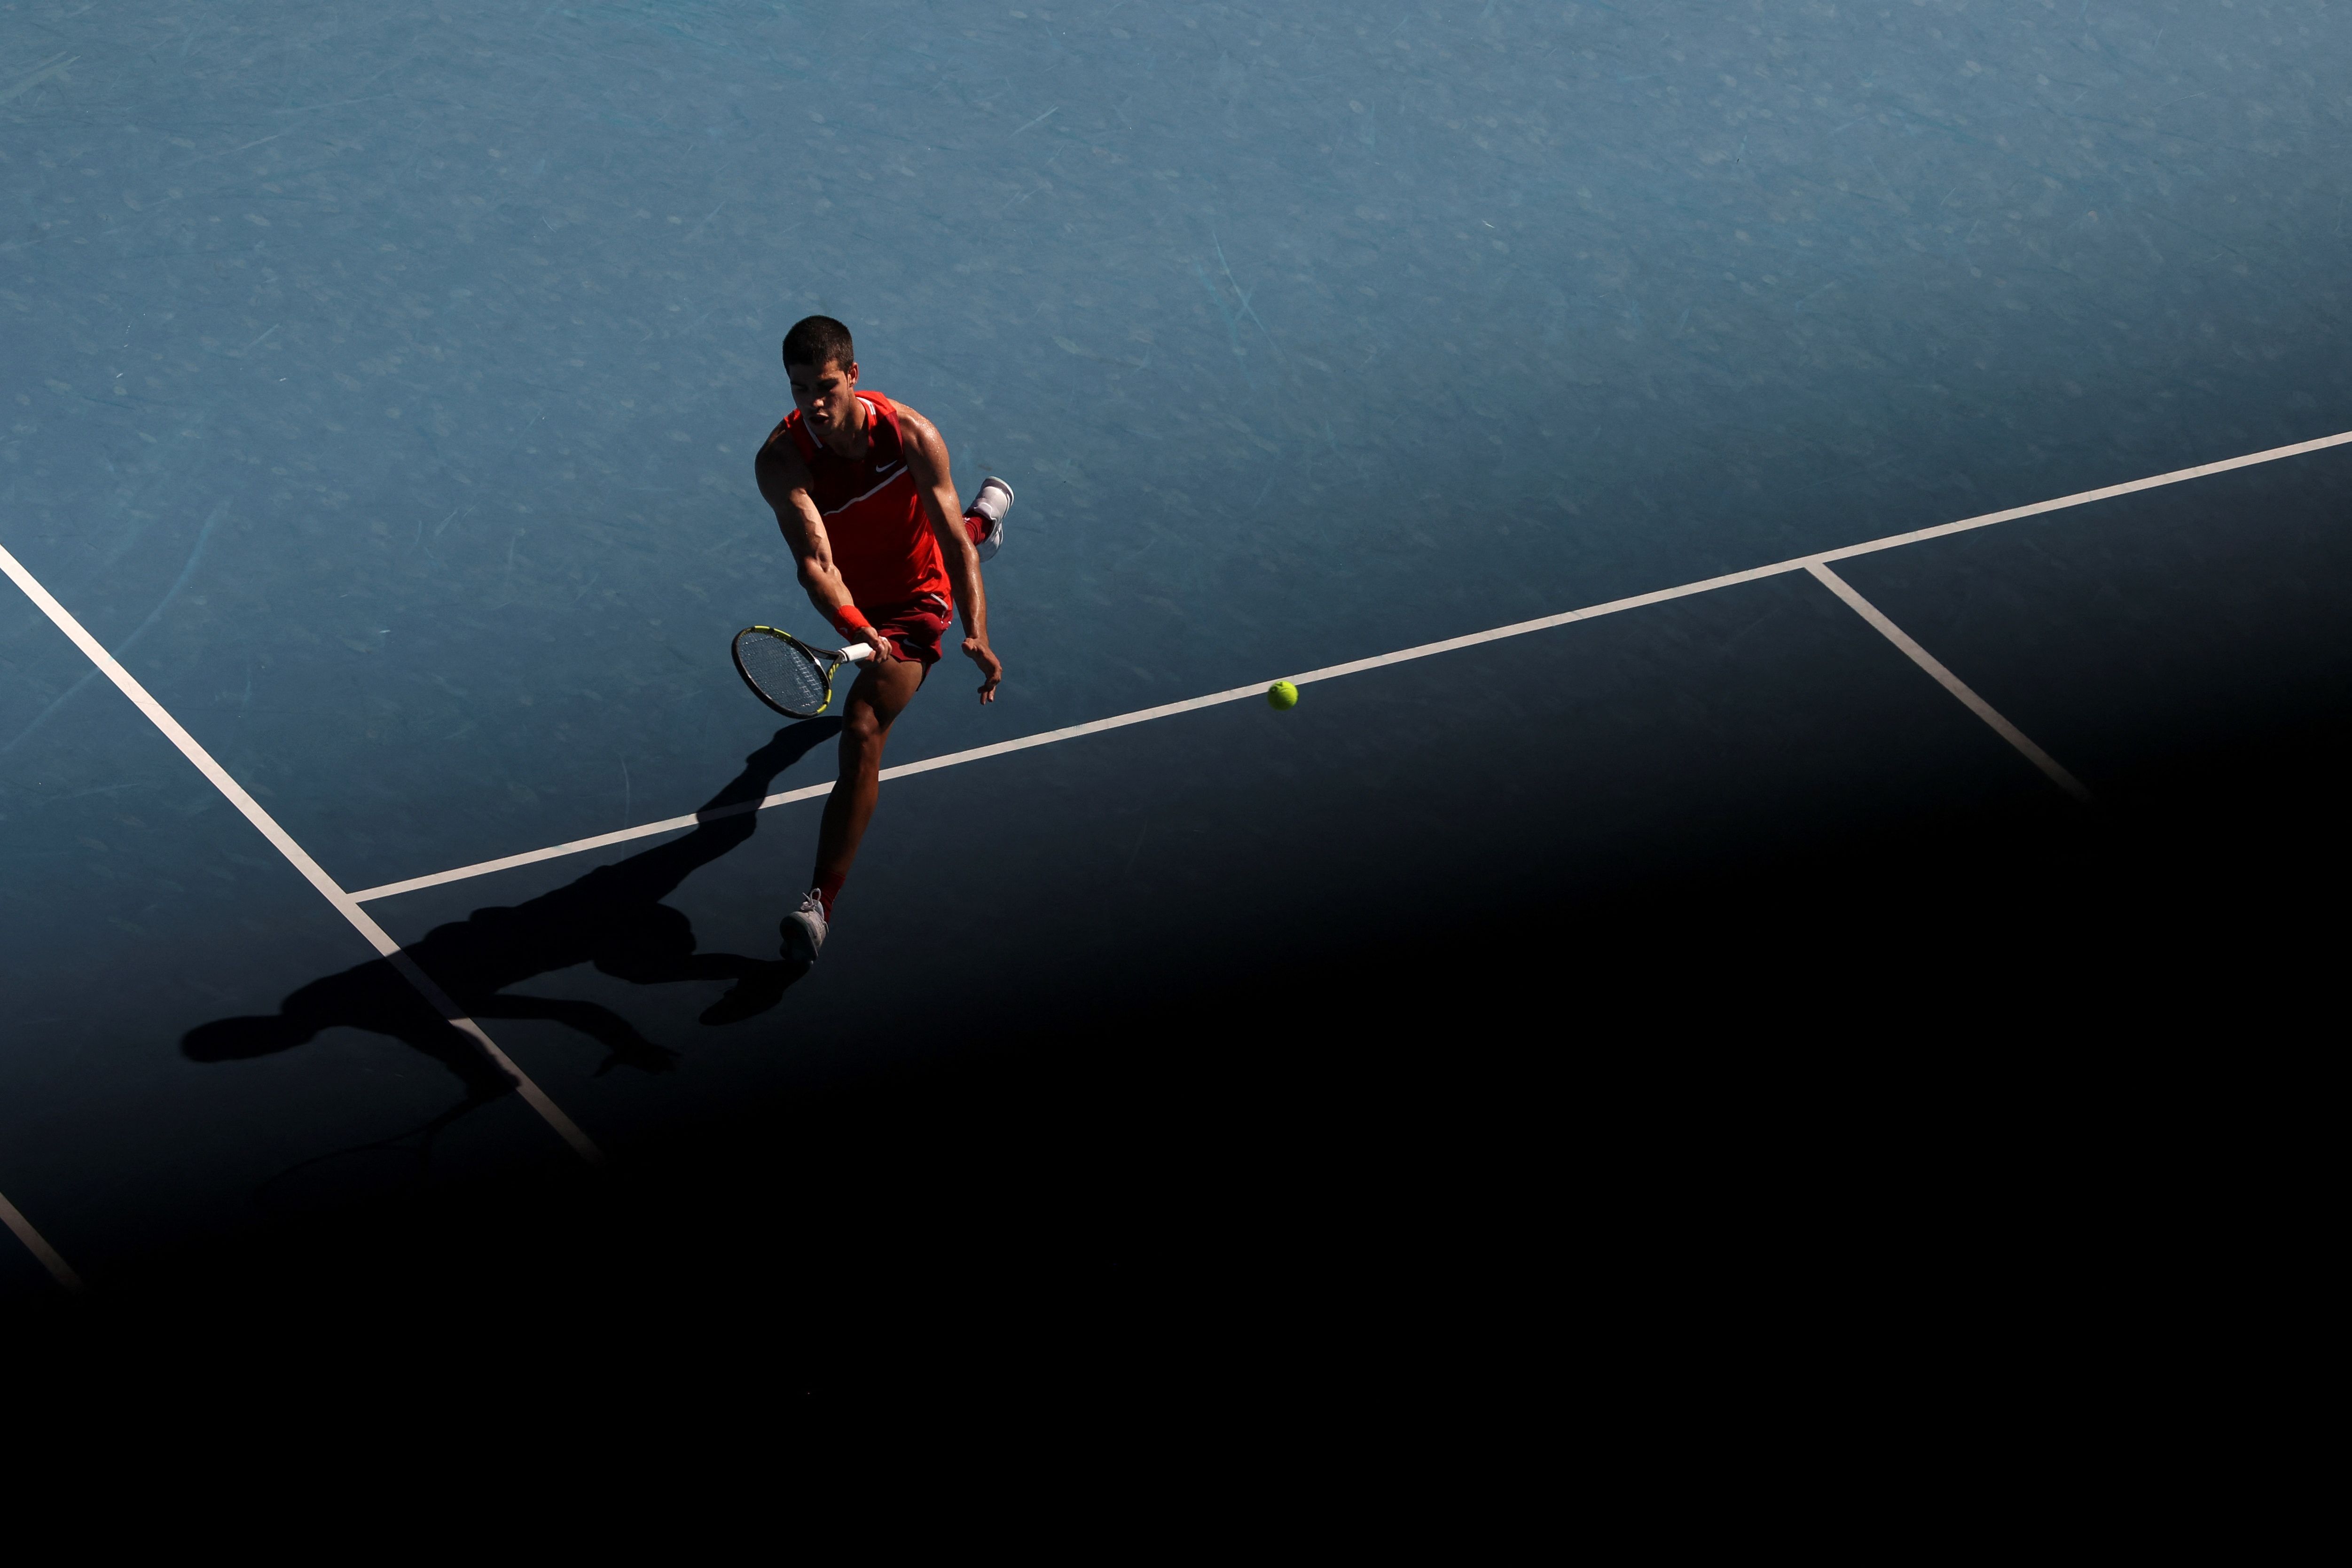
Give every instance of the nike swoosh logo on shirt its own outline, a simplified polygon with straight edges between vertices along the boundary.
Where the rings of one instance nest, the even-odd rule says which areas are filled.
[[[864,492],[845,501],[841,505],[821,512],[824,516],[834,516],[887,488],[898,475],[908,472],[902,462],[894,468],[875,476],[875,482]]]

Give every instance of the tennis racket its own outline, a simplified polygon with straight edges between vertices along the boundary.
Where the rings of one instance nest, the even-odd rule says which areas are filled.
[[[777,712],[798,720],[819,717],[832,705],[834,675],[844,666],[870,658],[875,649],[862,642],[839,650],[816,647],[776,628],[755,625],[738,633],[732,646],[732,659],[744,682],[758,698]]]

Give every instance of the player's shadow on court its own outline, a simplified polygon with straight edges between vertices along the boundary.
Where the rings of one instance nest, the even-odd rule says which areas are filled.
[[[804,964],[698,951],[688,918],[662,902],[692,872],[740,847],[756,831],[757,805],[776,775],[841,728],[835,720],[791,724],[747,759],[744,769],[696,814],[704,820],[684,837],[593,870],[563,887],[517,906],[478,909],[466,920],[437,927],[406,951],[467,1015],[478,1020],[547,1019],[575,1028],[606,1047],[600,1073],[620,1064],[655,1072],[672,1067],[677,1054],[647,1039],[624,1017],[593,1002],[512,994],[509,986],[586,962],[601,972],[639,984],[725,979],[732,988],[701,1016],[706,1024],[730,1024],[766,1012],[807,969]],[[295,1048],[331,1026],[349,1026],[393,1037],[442,1063],[464,1083],[472,1102],[504,1094],[514,1087],[509,1077],[382,959],[313,982],[288,996],[276,1016],[226,1018],[202,1025],[183,1037],[183,1054],[202,1063],[250,1058]]]

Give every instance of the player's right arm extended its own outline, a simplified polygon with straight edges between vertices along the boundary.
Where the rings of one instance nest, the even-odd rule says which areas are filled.
[[[787,438],[780,437],[761,451],[755,468],[761,492],[776,514],[782,534],[793,556],[799,581],[819,614],[847,640],[866,640],[883,660],[895,660],[897,654],[885,638],[860,637],[860,629],[866,626],[832,558],[824,522],[808,492],[805,467]]]

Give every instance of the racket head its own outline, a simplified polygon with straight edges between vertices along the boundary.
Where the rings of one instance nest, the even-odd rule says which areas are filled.
[[[737,633],[730,651],[737,671],[751,692],[772,710],[790,718],[805,719],[818,717],[830,706],[833,674],[842,657],[833,650],[814,648],[790,634],[770,626],[753,625]]]

